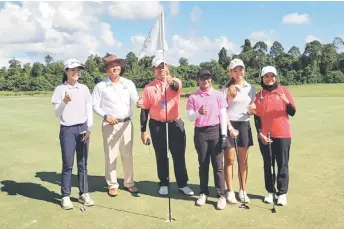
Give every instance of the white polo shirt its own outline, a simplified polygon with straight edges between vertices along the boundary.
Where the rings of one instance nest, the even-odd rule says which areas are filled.
[[[235,98],[233,99],[228,98],[227,94],[228,90],[225,86],[222,90],[222,91],[226,97],[228,105],[227,112],[227,114],[229,118],[229,120],[234,121],[249,121],[250,119],[250,115],[246,112],[248,112],[248,106],[250,105],[254,98],[256,94],[255,87],[245,81],[242,87],[238,85],[235,85],[235,86],[237,90],[237,94]]]
[[[86,85],[77,82],[74,87],[66,82],[56,87],[53,93],[51,101],[54,105],[55,111],[55,115],[60,118],[60,124],[66,126],[70,126],[83,123],[87,121],[88,130],[91,131],[93,123],[92,99],[89,89]],[[71,101],[65,104],[63,100],[67,92],[71,95]]]
[[[121,77],[118,82],[114,83],[107,77],[96,85],[93,91],[92,98],[93,96],[93,109],[100,117],[104,117],[105,114],[110,115],[116,118],[121,119],[127,118],[132,116],[132,105],[137,103],[139,97],[137,92],[136,87],[132,81],[128,79]]]

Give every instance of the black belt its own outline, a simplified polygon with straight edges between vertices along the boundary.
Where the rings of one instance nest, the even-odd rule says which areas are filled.
[[[167,122],[165,121],[161,121],[154,119],[150,119],[152,120],[159,123],[171,123],[176,121],[180,119],[181,118],[179,118],[172,120],[168,120]]]
[[[120,119],[115,119],[119,122],[125,122],[131,120],[131,117],[126,117],[128,118]]]

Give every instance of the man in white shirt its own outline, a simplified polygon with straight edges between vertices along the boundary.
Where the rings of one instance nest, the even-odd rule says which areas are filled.
[[[62,208],[67,210],[73,208],[73,205],[70,199],[71,189],[71,178],[74,161],[75,150],[77,155],[78,180],[79,186],[79,201],[83,203],[87,206],[92,206],[94,202],[88,193],[87,163],[89,144],[89,137],[93,122],[92,99],[90,92],[87,86],[77,82],[84,67],[77,59],[68,59],[64,65],[64,74],[63,83],[55,88],[51,101],[53,104],[56,117],[60,119],[60,131],[59,136],[62,154],[62,159],[61,190],[62,196],[61,204]]]
[[[138,189],[134,186],[133,169],[133,159],[132,155],[133,143],[133,124],[131,120],[132,114],[132,104],[136,104],[138,102],[139,98],[135,85],[132,81],[122,77],[124,70],[125,61],[122,59],[118,59],[116,55],[112,54],[104,58],[104,70],[108,77],[96,85],[93,91],[93,110],[103,119],[102,126],[102,131],[105,159],[105,177],[108,187],[108,194],[112,197],[117,196],[119,185],[117,181],[117,177],[116,166],[119,153],[121,153],[121,157],[123,165],[124,183],[125,189],[132,193],[137,193]]]

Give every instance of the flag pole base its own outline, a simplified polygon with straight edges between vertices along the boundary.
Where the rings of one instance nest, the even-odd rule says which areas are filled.
[[[175,222],[173,221],[177,221],[173,218],[172,217],[170,221],[170,219],[166,219],[165,222],[170,223]]]

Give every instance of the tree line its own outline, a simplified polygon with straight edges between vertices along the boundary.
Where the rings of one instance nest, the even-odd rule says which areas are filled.
[[[170,74],[181,79],[185,87],[191,87],[196,86],[196,74],[199,69],[206,68],[210,70],[213,74],[213,80],[217,84],[225,84],[228,80],[227,69],[231,60],[235,58],[239,58],[243,60],[246,66],[246,79],[251,83],[260,83],[259,75],[261,68],[267,65],[275,65],[279,73],[279,77],[281,85],[292,85],[326,83],[344,83],[344,52],[339,52],[339,50],[344,50],[344,41],[337,36],[332,43],[323,44],[316,40],[306,43],[302,54],[297,46],[292,46],[287,52],[280,43],[276,40],[268,51],[266,42],[259,41],[252,46],[251,41],[246,38],[241,48],[241,53],[229,56],[226,49],[222,48],[219,52],[217,61],[213,59],[207,62],[203,62],[198,65],[189,64],[187,59],[183,57],[179,59],[179,66],[170,66]],[[28,63],[22,64],[14,58],[10,60],[8,68],[4,67],[0,68],[0,91],[52,91],[57,85],[61,84],[63,76],[63,61],[55,61],[52,56],[48,55],[44,57],[45,63],[36,62],[32,64]],[[132,80],[138,88],[142,88],[154,78],[151,68],[151,62],[154,56],[148,56],[138,60],[138,58],[133,52],[129,52],[126,56],[126,66],[123,76]],[[97,83],[106,77],[103,71],[103,57],[96,55],[89,55],[85,63],[85,68],[79,81],[87,85],[92,90],[96,83]]]

